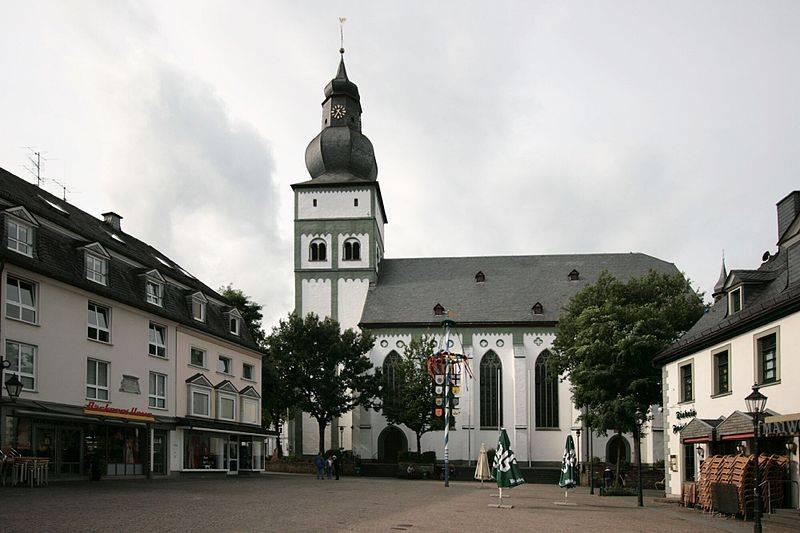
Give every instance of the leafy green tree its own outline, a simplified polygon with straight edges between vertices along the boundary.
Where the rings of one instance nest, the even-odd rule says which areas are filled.
[[[228,301],[234,307],[240,312],[245,323],[258,346],[263,347],[265,342],[266,334],[262,326],[262,322],[263,316],[262,312],[263,306],[255,302],[240,289],[235,288],[229,283],[226,287],[222,287],[218,290]]]
[[[330,318],[320,320],[316,314],[309,314],[304,317],[292,312],[286,319],[282,319],[267,339],[268,351],[274,359],[282,379],[291,385],[298,409],[308,413],[317,420],[319,431],[319,452],[324,453],[324,430],[334,417],[339,417],[358,406],[373,407],[379,390],[379,376],[371,372],[373,367],[367,354],[374,344],[374,339],[369,333],[361,334],[350,328],[342,332],[338,322]]]
[[[417,454],[421,454],[421,436],[444,425],[434,415],[434,402],[435,396],[431,379],[427,371],[426,358],[437,350],[434,337],[424,336],[418,339],[414,339],[405,347],[404,354],[389,363],[389,367],[384,367],[382,375],[383,382],[380,390],[381,408],[388,422],[395,425],[403,424],[415,433]]]
[[[553,355],[549,360],[552,369],[569,378],[574,403],[586,412],[580,417],[596,431],[633,432],[638,444],[637,412],[646,415],[651,405],[661,405],[661,370],[652,365],[652,358],[691,327],[704,314],[702,295],[695,291],[684,276],[659,274],[653,271],[642,277],[623,282],[604,271],[595,283],[586,287],[573,297],[560,317]],[[640,459],[637,446],[637,464]]]

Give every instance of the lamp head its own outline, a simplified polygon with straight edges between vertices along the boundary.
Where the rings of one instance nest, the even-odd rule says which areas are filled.
[[[767,397],[760,392],[758,384],[753,384],[752,391],[745,399],[745,401],[747,406],[748,412],[758,415],[764,413],[767,401]]]
[[[16,374],[14,374],[5,381],[5,387],[12,401],[17,399],[20,395],[23,387],[23,385]]]

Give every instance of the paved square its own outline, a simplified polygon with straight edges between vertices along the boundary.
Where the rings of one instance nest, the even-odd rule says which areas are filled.
[[[337,531],[611,531],[720,531],[739,532],[752,531],[752,524],[712,517],[673,505],[647,502],[644,509],[636,508],[635,498],[589,496],[587,489],[578,489],[569,496],[578,505],[567,507],[554,505],[564,494],[556,487],[547,485],[525,485],[508,491],[513,510],[501,510],[487,507],[497,489],[488,483],[482,490],[477,483],[455,482],[446,490],[440,482],[368,478],[344,478],[339,481],[316,480],[311,476],[267,474],[259,476],[224,479],[185,479],[146,481],[142,480],[62,483],[39,489],[17,488],[0,488],[0,531]],[[765,531],[782,531],[766,526]]]

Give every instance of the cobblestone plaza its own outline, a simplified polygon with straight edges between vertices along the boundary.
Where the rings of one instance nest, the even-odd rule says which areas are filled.
[[[180,479],[152,482],[142,480],[60,483],[37,489],[1,488],[0,525],[3,531],[379,531],[655,531],[661,532],[712,531],[752,531],[752,524],[713,516],[647,499],[645,509],[637,508],[635,498],[590,496],[584,487],[571,491],[569,499],[575,506],[554,505],[564,496],[557,486],[529,484],[507,491],[513,510],[488,508],[496,489],[489,483],[481,487],[473,482],[453,482],[447,490],[440,482],[346,477],[339,481],[315,480],[312,476],[267,474],[233,479]],[[766,526],[765,531],[789,531]]]

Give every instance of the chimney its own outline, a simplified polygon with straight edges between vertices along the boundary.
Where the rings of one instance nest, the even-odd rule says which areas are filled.
[[[800,213],[800,191],[793,191],[788,195],[777,203],[778,227],[778,236],[779,242],[791,224]]]
[[[102,214],[105,223],[112,227],[112,228],[116,230],[121,231],[121,223],[122,217],[118,214],[114,212],[107,212]]]

